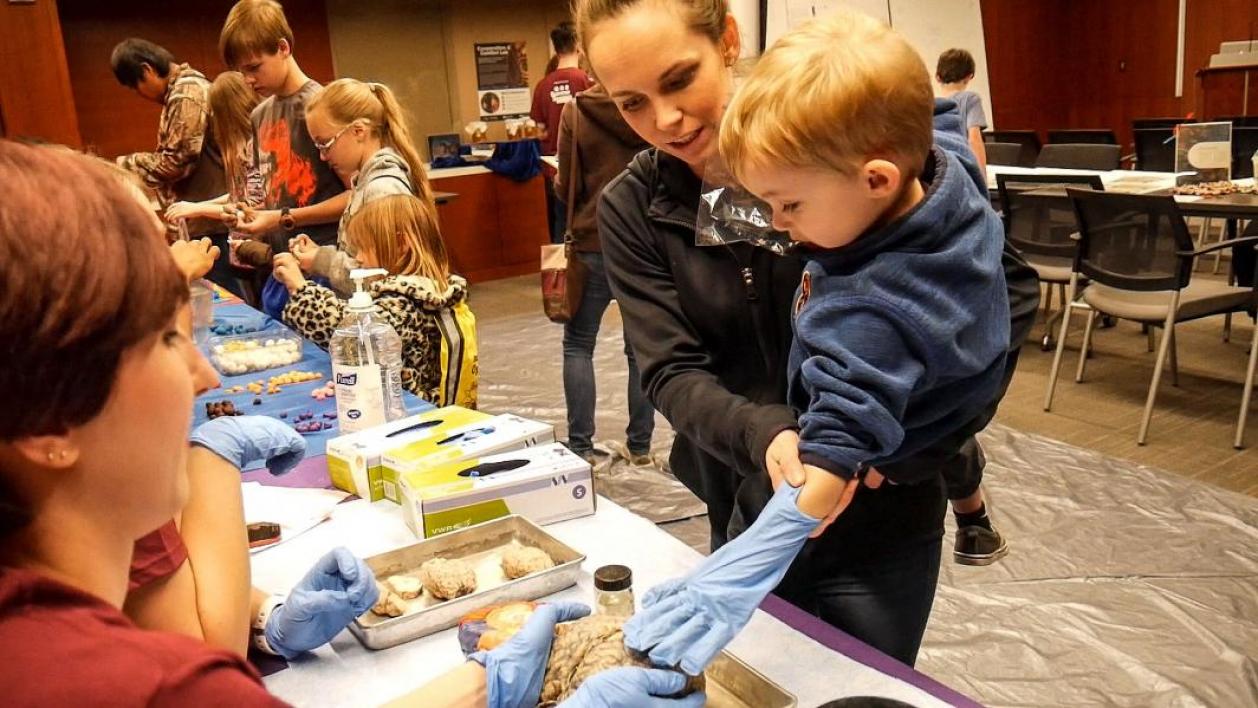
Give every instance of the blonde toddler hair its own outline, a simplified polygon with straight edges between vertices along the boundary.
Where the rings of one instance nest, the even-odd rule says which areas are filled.
[[[385,84],[364,82],[353,79],[339,79],[316,91],[307,101],[305,107],[308,116],[316,111],[323,112],[338,129],[357,121],[364,123],[383,144],[399,153],[409,167],[416,194],[431,207],[435,206],[424,163],[412,140],[403,111],[391,90]]]
[[[933,143],[933,92],[930,76],[921,58],[902,36],[867,15],[845,11],[810,22],[782,36],[757,63],[727,109],[720,131],[720,152],[736,177],[752,166],[831,169],[850,176],[870,159],[886,159],[895,163],[908,179],[919,175]]]
[[[447,252],[439,230],[435,209],[414,195],[402,194],[378,198],[365,204],[350,220],[347,227],[348,243],[358,252],[369,250],[375,255],[380,267],[395,275],[418,275],[432,279],[442,291],[448,287],[450,273]]]

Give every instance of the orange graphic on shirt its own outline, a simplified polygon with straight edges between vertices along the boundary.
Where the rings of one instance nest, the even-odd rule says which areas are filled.
[[[314,168],[311,162],[293,153],[289,128],[286,120],[281,120],[262,126],[259,135],[259,154],[270,158],[269,173],[267,181],[267,204],[273,206],[284,204],[289,199],[293,200],[296,206],[306,206],[316,193],[316,178]]]
[[[794,307],[794,316],[797,318],[802,310],[809,300],[811,296],[811,274],[806,271],[802,275],[800,289]]]

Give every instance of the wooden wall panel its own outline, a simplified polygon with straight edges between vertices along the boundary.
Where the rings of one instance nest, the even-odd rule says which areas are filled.
[[[0,135],[12,138],[33,138],[76,146],[80,145],[80,136],[63,45],[63,37],[54,0],[38,0],[30,4],[0,4]]]
[[[146,101],[117,83],[109,69],[109,56],[115,44],[128,37],[141,37],[165,46],[180,61],[189,63],[211,79],[224,68],[216,47],[222,24],[233,3],[226,0],[186,0],[177,4],[152,0],[119,0],[107,3],[91,0],[60,0],[61,24],[67,39],[66,56],[84,144],[107,156],[154,148],[160,106]],[[314,79],[324,82],[335,79],[324,0],[285,0],[284,7],[295,37],[295,55],[304,71]]]
[[[1063,72],[1053,70],[1052,65],[1061,52],[1050,38],[1062,24],[1062,14],[1058,0],[983,0],[981,5],[992,105],[989,112],[996,128],[1009,130],[1038,129],[1063,123],[1066,104],[1054,98],[1064,95],[1068,76]]]
[[[1196,106],[1195,71],[1207,63],[1222,41],[1258,37],[1258,3],[1251,0],[1187,0],[1183,97],[1174,96],[1178,16],[1178,0],[982,0],[984,31],[992,85],[993,119],[999,129],[1108,128],[1116,131],[1123,146],[1131,144],[1130,121],[1142,117],[1185,116]]]
[[[1258,39],[1258,3],[1253,0],[1187,0],[1185,51],[1184,105],[1191,111],[1197,104],[1198,87],[1195,75],[1197,69],[1208,66],[1210,56],[1217,52],[1221,41]]]

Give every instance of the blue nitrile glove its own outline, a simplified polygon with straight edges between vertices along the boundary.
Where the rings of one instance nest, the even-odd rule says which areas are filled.
[[[374,605],[379,593],[373,573],[367,564],[343,547],[337,547],[322,557],[293,589],[283,604],[274,609],[265,628],[265,639],[273,650],[288,659],[327,643],[354,620]]]
[[[189,442],[204,447],[240,469],[260,460],[264,460],[270,473],[278,476],[291,470],[302,460],[306,451],[306,441],[297,431],[282,421],[266,416],[223,416],[202,424],[193,431]]]
[[[801,490],[783,483],[754,523],[742,534],[716,551],[684,578],[665,582],[649,590],[643,598],[642,607],[624,626],[625,645],[630,649],[648,653],[654,665],[678,667],[687,674],[698,675],[750,620],[755,609],[783,578],[790,564],[820,520],[803,513],[796,505]]]
[[[557,623],[579,619],[590,614],[590,606],[573,602],[554,602],[541,605],[535,610],[523,627],[508,641],[491,651],[474,652],[469,658],[483,665],[486,670],[488,708],[532,708],[537,705],[543,685],[543,680],[554,637],[554,628]]]
[[[696,692],[681,698],[666,698],[680,692],[686,686],[687,678],[680,673],[671,670],[624,667],[602,672],[585,681],[571,697],[560,704],[558,708],[697,708],[705,705],[706,695],[702,692]]]

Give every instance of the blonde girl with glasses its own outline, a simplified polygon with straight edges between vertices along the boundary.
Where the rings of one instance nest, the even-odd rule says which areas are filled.
[[[315,92],[306,103],[305,122],[320,156],[352,189],[350,201],[339,222],[337,246],[319,246],[304,235],[293,238],[290,244],[291,255],[278,255],[276,265],[295,262],[307,275],[327,277],[333,291],[345,297],[353,291],[353,284],[349,279],[349,271],[359,266],[356,252],[348,241],[347,226],[353,216],[366,204],[381,197],[397,195],[414,195],[431,208],[435,205],[423,162],[413,142],[403,112],[391,90],[383,84],[341,78]]]

